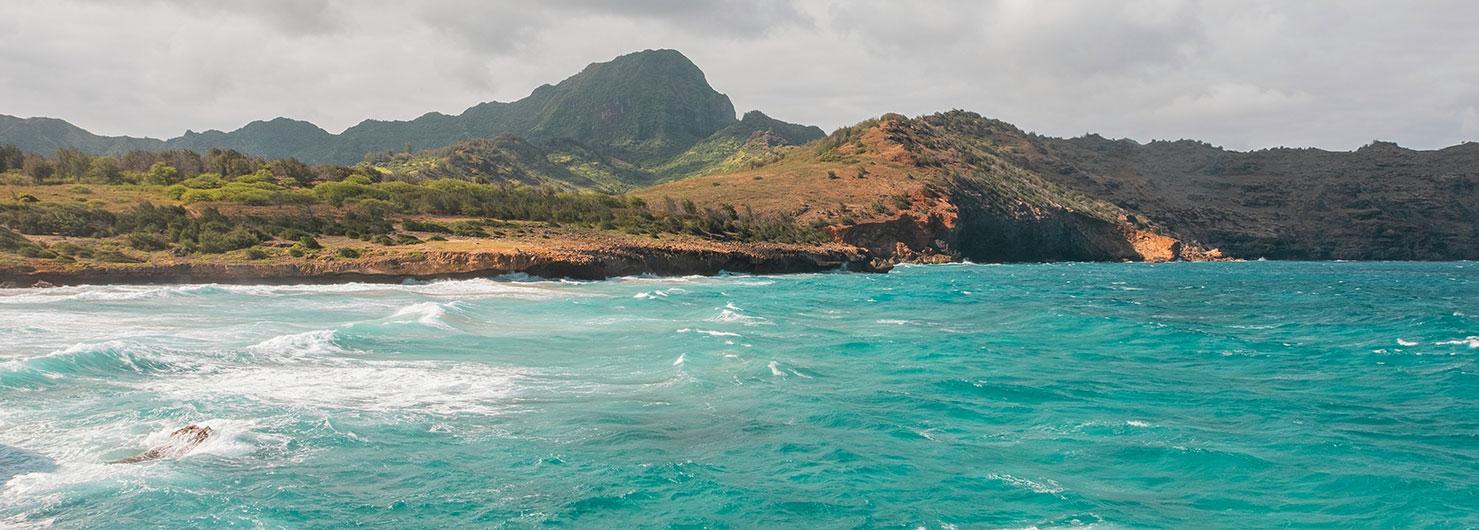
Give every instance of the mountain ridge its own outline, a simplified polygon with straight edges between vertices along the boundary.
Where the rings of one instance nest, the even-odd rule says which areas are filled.
[[[352,164],[375,152],[441,148],[463,140],[495,137],[506,132],[533,141],[571,139],[607,151],[614,157],[643,166],[658,166],[727,126],[739,122],[730,98],[709,86],[704,72],[676,50],[643,50],[592,64],[557,84],[543,84],[524,98],[510,102],[490,101],[473,105],[455,116],[432,111],[407,121],[366,119],[335,135],[308,121],[283,117],[252,121],[233,131],[190,131],[171,139],[99,136],[58,118],[22,118],[0,115],[0,144],[14,144],[24,151],[46,153],[65,146],[93,154],[121,155],[132,148],[155,151],[182,149],[204,152],[212,148],[231,149],[272,159],[294,158],[310,163]]]

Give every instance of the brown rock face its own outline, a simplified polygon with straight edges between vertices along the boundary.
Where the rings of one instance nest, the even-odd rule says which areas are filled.
[[[860,223],[852,226],[830,227],[830,232],[838,241],[864,248],[881,263],[940,263],[963,259],[986,262],[1087,261],[1201,261],[1222,259],[1220,252],[1185,243],[1175,238],[1133,226],[1127,222],[1109,222],[1066,210],[1032,208],[1019,204],[1004,211],[980,202],[981,197],[967,199],[979,201],[963,209],[948,201],[942,201],[932,208],[921,212],[907,211],[885,220]]]
[[[885,220],[865,222],[850,226],[838,226],[828,227],[829,231],[838,241],[864,249],[881,263],[942,263],[959,259],[960,255],[951,246],[952,233],[957,228],[958,220],[952,204],[942,201],[923,211],[905,211]]]

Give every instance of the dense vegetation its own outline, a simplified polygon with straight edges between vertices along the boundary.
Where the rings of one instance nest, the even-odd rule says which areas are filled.
[[[640,198],[544,185],[530,185],[514,179],[430,178],[424,173],[389,173],[371,166],[308,165],[292,159],[271,161],[227,150],[163,152],[133,151],[122,157],[95,156],[64,147],[49,158],[0,146],[0,183],[13,186],[9,199],[0,199],[0,251],[64,261],[79,258],[132,262],[140,252],[170,251],[178,255],[222,253],[246,249],[248,258],[269,257],[258,245],[282,247],[292,256],[311,255],[322,248],[315,238],[327,235],[352,237],[385,246],[412,244],[445,237],[492,238],[523,234],[527,227],[618,231],[638,235],[684,234],[720,240],[821,243],[825,237],[786,218],[758,216],[730,204],[702,209],[690,201],[668,201],[654,209]],[[153,199],[123,211],[110,211],[103,202],[86,197],[107,197],[111,193],[132,192],[178,206],[156,206]],[[15,233],[101,239],[87,247],[65,242],[43,247],[14,234]],[[15,189],[42,189],[55,186],[77,197],[73,202],[43,200]]]

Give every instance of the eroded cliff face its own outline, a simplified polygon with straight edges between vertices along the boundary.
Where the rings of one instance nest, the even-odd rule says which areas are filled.
[[[1105,261],[1157,261],[1221,259],[1221,253],[1178,238],[1119,207],[1059,188],[1036,174],[1004,163],[990,146],[978,145],[979,131],[970,131],[974,136],[947,130],[952,124],[937,125],[899,119],[887,121],[862,134],[860,144],[881,163],[912,166],[906,174],[923,176],[929,183],[909,198],[909,208],[882,219],[872,219],[852,225],[829,228],[836,240],[865,249],[880,262],[933,263],[965,259],[981,262]]]
[[[850,225],[831,226],[826,229],[839,242],[857,247],[867,252],[873,262],[880,264],[913,263],[942,263],[959,260],[962,256],[953,246],[959,224],[959,217],[955,205],[932,190],[924,188],[911,196],[911,208],[879,220],[872,220]]]
[[[1042,208],[997,197],[964,193],[948,198],[937,198],[915,208],[884,219],[829,229],[838,241],[865,249],[877,263],[940,263],[965,259],[980,262],[1115,261],[1200,261],[1223,259],[1220,252],[1137,226],[1131,219],[1104,220],[1062,208]]]

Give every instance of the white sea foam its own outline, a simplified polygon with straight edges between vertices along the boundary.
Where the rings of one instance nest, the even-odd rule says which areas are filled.
[[[773,376],[779,376],[783,377],[788,375],[779,369],[779,363],[776,361],[771,361],[767,364]]]
[[[36,452],[50,464],[28,473],[16,475],[0,487],[0,506],[12,500],[24,499],[28,504],[45,504],[81,484],[104,482],[136,483],[142,480],[153,482],[171,475],[175,469],[167,460],[136,465],[109,465],[107,461],[137,454],[168,443],[171,432],[190,424],[211,427],[215,434],[197,447],[171,460],[200,458],[208,455],[231,458],[244,456],[268,443],[281,448],[289,443],[287,438],[251,432],[267,426],[269,419],[239,420],[220,418],[185,418],[154,419],[146,423],[92,422],[77,424],[61,424],[51,421],[4,421],[8,426],[0,435],[0,443]]]
[[[431,327],[446,330],[455,329],[440,320],[446,313],[445,305],[435,302],[422,302],[403,307],[389,317],[392,321],[406,317],[413,317],[417,323]]]
[[[95,286],[87,285],[40,289],[24,289],[0,291],[0,304],[29,304],[74,301],[97,301],[101,302],[137,300],[172,297],[213,292],[222,287],[212,284],[178,285],[156,286],[113,285]]]
[[[1150,424],[1146,422],[1137,420],[1129,420],[1125,423],[1130,426],[1142,428],[1150,427]]]
[[[730,309],[723,309],[718,315],[707,320],[713,322],[739,323],[747,326],[764,325],[774,325],[769,320],[762,317],[746,315]]]
[[[665,298],[675,294],[680,294],[690,292],[684,289],[675,287],[672,288],[638,293],[632,297],[638,299],[650,299]]]
[[[183,401],[244,398],[271,405],[313,409],[343,409],[396,414],[429,413],[443,415],[466,413],[491,415],[505,411],[508,400],[520,387],[521,371],[473,363],[374,361],[348,361],[342,363],[306,369],[300,366],[261,366],[243,367],[195,377],[160,378],[136,384],[140,389]]]
[[[21,289],[0,291],[0,304],[31,304],[73,301],[123,301],[222,293],[246,296],[273,297],[319,294],[371,294],[408,293],[439,297],[464,298],[495,298],[502,297],[535,300],[579,296],[574,292],[543,285],[548,283],[561,284],[565,282],[498,281],[489,279],[468,279],[394,284],[361,283],[278,285],[243,285],[209,284],[148,286],[81,286],[41,289]]]
[[[422,295],[444,297],[477,299],[484,298],[510,298],[530,300],[538,300],[573,297],[578,296],[577,292],[556,287],[567,283],[558,281],[540,282],[519,282],[497,281],[485,279],[438,281],[404,287],[406,291]]]
[[[172,372],[197,370],[217,365],[210,355],[190,354],[168,349],[153,347],[141,343],[124,340],[113,340],[97,343],[80,343],[41,355],[10,359],[0,364],[0,371],[15,372],[34,370],[47,374],[55,372],[78,372],[95,374],[101,372],[121,371],[142,373],[164,371]]]
[[[677,330],[677,333],[695,333],[718,337],[724,336],[725,337],[740,337],[740,334],[731,332],[717,331],[694,328],[684,328]]]
[[[1441,341],[1434,344],[1438,345],[1466,345],[1470,348],[1479,348],[1479,336],[1469,336],[1464,339],[1460,340]]]
[[[1039,493],[1057,495],[1063,492],[1064,488],[1056,482],[1050,479],[1031,480],[1007,474],[999,474],[993,473],[986,476],[986,478],[1003,482],[1015,487],[1026,489]]]
[[[682,353],[678,359],[674,361],[673,366],[681,366],[685,364],[686,360],[686,353]]]
[[[1415,346],[1420,343],[1416,341],[1409,341],[1399,338],[1395,341],[1401,346]]]
[[[247,352],[257,358],[280,362],[286,362],[311,357],[335,356],[353,353],[336,344],[337,330],[315,330],[304,332],[277,336],[246,348]]]

